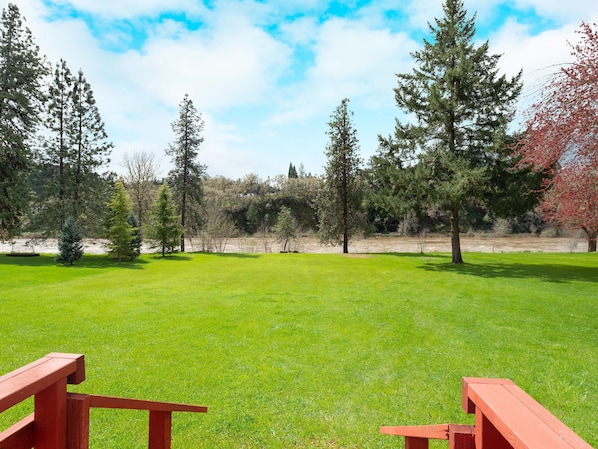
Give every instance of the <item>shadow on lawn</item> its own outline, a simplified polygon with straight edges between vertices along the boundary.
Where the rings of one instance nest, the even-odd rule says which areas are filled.
[[[432,272],[451,272],[465,275],[476,276],[486,278],[511,278],[524,279],[529,278],[540,279],[548,282],[563,283],[575,281],[591,282],[598,283],[597,269],[594,267],[558,264],[540,264],[536,265],[532,264],[511,263],[471,264],[455,265],[448,263],[439,264],[437,263],[425,263],[420,267],[425,270]]]
[[[61,265],[55,261],[55,255],[51,254],[42,254],[36,257],[9,257],[4,254],[0,254],[0,265],[6,265],[27,266],[29,267],[54,265],[66,269],[89,268],[100,268],[117,267],[125,269],[143,269],[143,265],[148,264],[147,260],[135,259],[134,261],[124,260],[119,264],[117,259],[106,255],[84,254],[82,258],[78,260],[72,265]]]

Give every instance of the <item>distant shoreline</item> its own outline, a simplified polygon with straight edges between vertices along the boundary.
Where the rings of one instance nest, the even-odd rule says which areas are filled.
[[[585,239],[569,237],[540,237],[525,234],[499,237],[489,235],[473,236],[461,236],[461,251],[466,252],[543,252],[566,253],[582,253],[587,251],[587,243]],[[368,238],[352,241],[349,246],[349,253],[408,253],[451,252],[450,236],[413,237],[400,237],[389,235],[379,235]],[[239,253],[278,253],[282,246],[274,238],[240,237],[218,242],[210,252]],[[291,246],[291,250],[302,253],[325,254],[342,253],[342,247],[321,245],[315,237],[303,237]],[[26,246],[28,239],[15,239],[14,252],[58,253],[57,241],[53,239],[34,241]],[[84,251],[88,254],[107,254],[106,241],[101,239],[84,239]],[[187,252],[202,252],[203,248],[200,239],[186,242]],[[9,253],[14,249],[10,243],[0,241],[0,253]],[[143,246],[142,253],[154,253],[158,250]]]

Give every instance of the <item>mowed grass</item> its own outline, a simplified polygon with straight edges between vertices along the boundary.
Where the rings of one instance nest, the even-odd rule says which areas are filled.
[[[379,434],[379,425],[473,423],[473,417],[461,411],[461,376],[510,378],[595,447],[598,443],[598,261],[596,254],[465,254],[466,265],[453,267],[447,254],[393,254],[356,257],[299,254],[235,255],[184,254],[164,259],[151,255],[121,266],[105,256],[86,255],[75,267],[56,266],[51,255],[25,259],[0,256],[0,375],[51,352],[85,353],[87,381],[69,390],[209,406],[208,414],[174,414],[172,448],[402,448],[402,439]],[[143,412],[93,410],[91,448],[146,448],[147,415]],[[28,411],[20,407],[0,416],[3,428]]]

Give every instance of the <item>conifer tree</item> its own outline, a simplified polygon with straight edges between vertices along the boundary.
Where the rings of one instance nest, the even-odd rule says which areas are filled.
[[[106,236],[110,243],[108,244],[109,252],[116,257],[120,264],[123,257],[130,255],[131,249],[131,244],[135,228],[130,224],[128,220],[131,208],[129,199],[122,180],[118,180],[115,185],[114,193],[110,201],[106,204],[108,209],[108,218]]]
[[[349,241],[356,233],[365,228],[365,220],[362,208],[364,193],[361,175],[361,159],[358,154],[359,144],[356,131],[351,120],[352,112],[348,110],[348,99],[343,99],[331,117],[327,133],[330,139],[326,149],[326,153],[328,160],[325,171],[323,188],[316,199],[316,206],[320,220],[319,227],[319,237],[321,242],[332,244],[342,243],[344,253],[348,253],[348,247]]]
[[[204,128],[204,122],[187,94],[179,105],[179,112],[178,119],[172,123],[172,129],[175,134],[175,140],[166,151],[166,154],[171,156],[174,167],[169,174],[169,181],[172,185],[173,195],[177,202],[180,214],[183,231],[180,244],[181,251],[185,252],[185,232],[198,230],[201,224],[201,218],[198,214],[203,198],[202,178],[205,172],[205,166],[199,163],[198,154],[203,138],[201,134]]]
[[[520,74],[510,79],[499,75],[498,63],[501,56],[489,54],[488,41],[475,47],[475,16],[469,19],[462,0],[446,0],[443,6],[444,17],[429,25],[432,41],[425,40],[423,49],[413,53],[416,65],[412,73],[398,74],[398,87],[394,90],[397,107],[415,120],[408,122],[397,121],[394,135],[386,139],[380,136],[381,154],[391,160],[397,160],[405,167],[417,164],[425,171],[423,175],[427,186],[421,197],[421,203],[439,205],[450,214],[451,227],[452,263],[461,263],[459,215],[467,200],[482,197],[491,183],[489,169],[506,135],[506,128],[514,113],[514,106],[521,89]]]
[[[81,258],[84,252],[82,243],[83,237],[75,221],[71,216],[66,221],[58,240],[59,253],[55,259],[58,263],[73,265],[73,263]]]
[[[39,121],[38,112],[42,98],[41,87],[42,78],[47,72],[42,59],[39,55],[39,50],[16,5],[9,3],[6,9],[3,9],[0,27],[0,238],[8,238],[18,232],[23,216],[26,211],[30,197],[28,178],[33,158],[30,143]]]
[[[176,211],[176,207],[168,184],[164,183],[160,188],[157,199],[152,208],[150,214],[152,218],[152,224],[149,230],[148,239],[155,241],[155,247],[160,247],[163,258],[166,253],[172,253],[181,244],[181,236],[183,232],[182,226],[179,225],[179,217]]]
[[[130,243],[130,250],[128,255],[131,261],[132,261],[141,255],[141,249],[143,241],[141,229],[139,223],[135,214],[131,210],[128,215],[127,222],[132,226],[133,230]]]
[[[61,59],[56,65],[51,82],[48,87],[48,98],[44,123],[46,130],[42,142],[42,159],[38,170],[43,173],[42,179],[38,181],[38,207],[36,213],[32,216],[36,228],[42,229],[46,234],[51,235],[55,233],[65,221],[66,217],[74,214],[71,198],[72,187],[70,181],[72,174],[73,153],[71,143],[71,132],[73,113],[73,76],[65,61]]]
[[[103,199],[96,194],[98,176],[97,169],[110,162],[109,158],[113,145],[108,139],[104,124],[99,113],[91,86],[87,81],[81,69],[73,81],[73,115],[71,123],[70,136],[72,148],[72,176],[71,180],[73,212],[76,217],[85,217],[87,221],[94,220],[99,215]],[[87,222],[87,226],[92,227],[94,223]]]

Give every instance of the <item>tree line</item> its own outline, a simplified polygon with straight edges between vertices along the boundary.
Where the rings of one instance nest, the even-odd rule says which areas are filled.
[[[451,234],[453,263],[461,263],[460,234],[465,230],[486,230],[499,223],[527,232],[542,229],[541,216],[562,226],[585,229],[590,250],[595,250],[598,221],[596,203],[598,184],[596,146],[598,80],[594,68],[598,57],[597,32],[585,23],[581,28],[582,42],[572,49],[577,62],[559,72],[547,86],[541,100],[528,111],[525,129],[513,133],[511,124],[522,85],[521,73],[511,78],[499,73],[499,55],[490,54],[488,42],[475,45],[475,15],[470,18],[461,0],[446,0],[443,6],[444,16],[430,24],[430,37],[413,56],[416,65],[411,73],[397,74],[396,105],[410,120],[397,120],[394,132],[386,136],[379,135],[379,149],[366,165],[359,155],[359,141],[347,99],[343,99],[328,121],[327,163],[322,176],[314,176],[290,163],[287,174],[264,180],[252,173],[239,180],[208,176],[199,158],[204,122],[187,94],[180,104],[178,118],[171,124],[175,138],[166,150],[174,166],[165,179],[158,180],[158,167],[153,157],[144,152],[124,156],[125,174],[120,183],[113,172],[102,172],[113,146],[108,139],[92,91],[81,69],[74,76],[63,59],[50,70],[13,3],[3,11],[0,50],[0,136],[0,237],[7,239],[27,229],[56,237],[67,223],[78,226],[85,236],[107,236],[118,259],[137,254],[132,241],[141,242],[142,234],[158,243],[163,254],[179,249],[184,252],[186,242],[198,240],[203,251],[219,250],[231,236],[243,234],[275,234],[286,252],[300,232],[315,232],[323,243],[342,245],[346,253],[351,237],[370,232],[418,233],[443,230]]]

